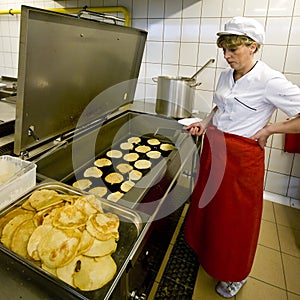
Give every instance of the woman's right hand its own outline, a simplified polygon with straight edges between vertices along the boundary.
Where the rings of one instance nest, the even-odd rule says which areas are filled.
[[[204,122],[200,121],[201,122],[196,122],[191,124],[188,126],[184,127],[184,130],[188,131],[191,135],[194,135],[201,136],[204,132],[206,128],[206,124],[205,126]]]

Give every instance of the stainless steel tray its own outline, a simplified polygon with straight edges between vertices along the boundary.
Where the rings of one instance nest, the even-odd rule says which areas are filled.
[[[104,211],[116,214],[120,220],[119,235],[120,235],[116,252],[112,255],[117,265],[117,272],[114,279],[103,287],[97,290],[87,292],[76,289],[32,263],[28,260],[18,255],[0,243],[0,251],[4,252],[19,262],[24,266],[32,270],[46,280],[50,281],[68,293],[72,298],[85,299],[108,299],[117,284],[133,254],[132,253],[135,249],[138,238],[143,228],[143,224],[141,216],[137,213],[131,210],[109,202],[104,199],[99,198],[101,202]],[[61,193],[75,195],[82,195],[86,194],[67,185],[57,182],[47,182],[38,185],[24,196],[20,199],[16,200],[10,207],[0,211],[0,218],[5,216],[10,211],[23,204],[23,203],[35,190],[42,189],[48,189],[55,190]]]

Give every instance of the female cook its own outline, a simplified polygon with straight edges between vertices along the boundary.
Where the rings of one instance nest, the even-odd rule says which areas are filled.
[[[264,41],[264,30],[260,23],[253,19],[241,17],[234,17],[225,26],[225,30],[218,33],[217,46],[223,49],[224,57],[230,67],[221,73],[213,99],[215,106],[209,116],[204,120],[185,127],[193,135],[202,135],[205,130],[204,142],[200,162],[200,168],[197,180],[191,199],[191,203],[186,222],[185,233],[185,239],[198,256],[200,263],[207,273],[219,281],[216,286],[216,291],[225,298],[229,298],[235,295],[246,281],[252,266],[257,245],[263,204],[264,158],[264,148],[270,135],[276,133],[300,133],[300,88],[287,80],[281,73],[272,69],[262,61],[257,61],[254,56]],[[289,116],[288,120],[279,123],[269,124],[269,120],[277,107]]]

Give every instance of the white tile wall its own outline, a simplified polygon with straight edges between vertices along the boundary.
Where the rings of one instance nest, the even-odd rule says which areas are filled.
[[[148,31],[148,39],[141,67],[137,90],[136,99],[155,103],[157,85],[151,79],[160,75],[181,76],[190,76],[210,58],[215,58],[216,62],[199,74],[198,79],[202,83],[197,89],[194,109],[207,112],[211,110],[212,104],[211,100],[218,77],[223,68],[227,67],[221,50],[216,47],[216,34],[222,27],[227,20],[233,16],[240,15],[254,17],[266,27],[266,43],[257,56],[274,68],[282,72],[294,83],[300,85],[300,0],[170,0],[67,0],[63,1],[29,0],[3,0],[0,4],[0,10],[19,9],[21,4],[36,6],[44,8],[57,7],[110,6],[121,5],[126,7],[130,10],[133,26]],[[289,154],[282,151],[284,143],[284,137],[280,135],[273,135],[268,142],[266,152],[266,171],[265,188],[269,199],[274,194],[274,201],[279,201],[293,203],[299,203],[300,154]],[[0,75],[17,76],[18,61],[19,15],[0,15]],[[286,116],[280,111],[274,114],[271,121],[285,120]]]

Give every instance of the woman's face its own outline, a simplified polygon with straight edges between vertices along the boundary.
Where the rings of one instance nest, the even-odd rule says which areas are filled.
[[[234,70],[243,72],[244,71],[248,71],[247,69],[252,67],[253,63],[253,55],[256,48],[256,47],[253,43],[249,46],[241,45],[231,49],[223,48],[224,57],[227,62]]]

